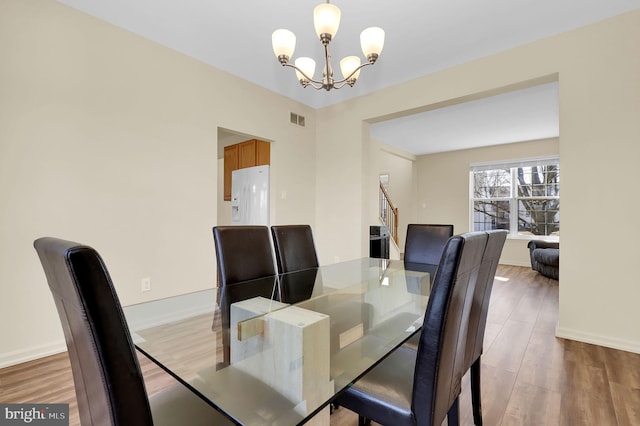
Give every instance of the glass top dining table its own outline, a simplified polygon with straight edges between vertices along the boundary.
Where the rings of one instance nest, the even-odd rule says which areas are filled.
[[[203,399],[239,425],[260,425],[329,424],[329,405],[334,397],[401,345],[421,328],[431,286],[430,280],[433,270],[407,265],[400,261],[364,258],[225,286],[219,290],[215,288],[124,307],[124,312],[136,348]]]

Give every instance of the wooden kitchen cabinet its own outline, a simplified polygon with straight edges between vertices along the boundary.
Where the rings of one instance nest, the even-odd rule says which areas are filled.
[[[231,201],[231,183],[232,171],[237,169],[270,164],[270,143],[268,142],[255,139],[251,139],[240,143],[228,146],[224,148],[224,201]]]
[[[232,171],[238,169],[238,151],[239,145],[237,144],[235,145],[231,145],[224,148],[224,200],[229,201],[231,200],[231,183]]]

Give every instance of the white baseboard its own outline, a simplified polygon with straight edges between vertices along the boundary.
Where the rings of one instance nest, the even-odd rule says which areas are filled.
[[[530,262],[528,261],[525,262],[511,259],[503,259],[501,258],[499,263],[505,265],[515,266],[528,267],[530,268],[531,266]]]
[[[133,329],[143,329],[206,313],[212,313],[216,306],[215,291],[210,289],[179,296],[173,298],[170,305],[165,298],[151,303],[136,305],[125,307],[129,312],[127,313],[128,325]],[[67,351],[66,342],[62,340],[7,353],[0,353],[0,368],[6,367]],[[132,337],[135,341],[137,337],[133,332]]]
[[[64,340],[36,346],[16,351],[0,354],[0,368],[3,368],[44,357],[64,352],[68,349],[67,348]]]
[[[169,299],[161,299],[148,303],[127,306],[123,309],[128,313],[126,315],[129,328],[133,330],[139,330],[161,325],[202,314],[213,312],[216,306],[216,294],[215,290],[209,289],[172,297]]]
[[[583,342],[620,350],[640,354],[640,342],[616,338],[608,336],[591,333],[578,330],[561,327],[558,325],[556,328],[556,336],[562,338]]]

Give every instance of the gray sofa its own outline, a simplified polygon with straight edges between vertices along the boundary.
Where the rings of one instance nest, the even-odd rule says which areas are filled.
[[[539,240],[533,240],[528,243],[528,246],[530,253],[531,265],[532,269],[547,277],[557,280],[559,279],[559,243],[555,242],[550,242]]]

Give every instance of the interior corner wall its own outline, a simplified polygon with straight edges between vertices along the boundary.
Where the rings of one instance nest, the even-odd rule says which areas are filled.
[[[363,177],[362,120],[345,120],[340,107],[317,110],[316,141],[323,139],[322,144],[316,143],[316,227],[314,231],[314,238],[320,264],[325,264],[354,259],[366,255],[362,245],[365,237],[368,245],[368,222],[362,218],[363,206]],[[318,215],[322,215],[321,221]]]
[[[367,185],[376,186],[378,177],[375,173],[366,174],[363,165],[362,128],[358,123],[394,114],[473,98],[483,94],[492,94],[524,84],[547,81],[554,74],[559,80],[560,129],[560,163],[562,170],[562,249],[558,335],[569,338],[640,353],[640,312],[637,308],[640,293],[635,266],[640,229],[637,225],[638,200],[634,174],[640,154],[640,102],[640,11],[636,10],[622,15],[441,71],[358,98],[320,110],[317,137],[317,226],[335,238],[325,238],[322,243],[324,252],[351,258],[367,254],[353,238],[363,238],[363,206],[370,204],[370,192],[360,189]],[[359,84],[367,84],[365,75]]]
[[[271,186],[274,193],[287,196],[274,197],[274,221],[315,224],[315,165],[315,110],[52,0],[0,0],[0,179],[0,318],[6,326],[0,327],[0,367],[65,349],[58,316],[32,241],[39,237],[54,236],[91,245],[102,254],[123,305],[215,287],[215,255],[211,230],[217,218],[217,133],[218,127],[261,136],[273,141]],[[299,128],[288,123],[291,110],[306,115],[306,128]],[[152,277],[152,291],[141,294],[141,278]]]
[[[418,222],[423,223],[453,223],[455,233],[470,232],[470,193],[469,172],[471,164],[478,162],[501,161],[555,155],[559,155],[559,139],[552,139],[497,145],[488,147],[447,152],[420,156],[417,161],[418,177]],[[526,239],[510,239],[506,241],[499,263],[522,266],[531,266]]]

